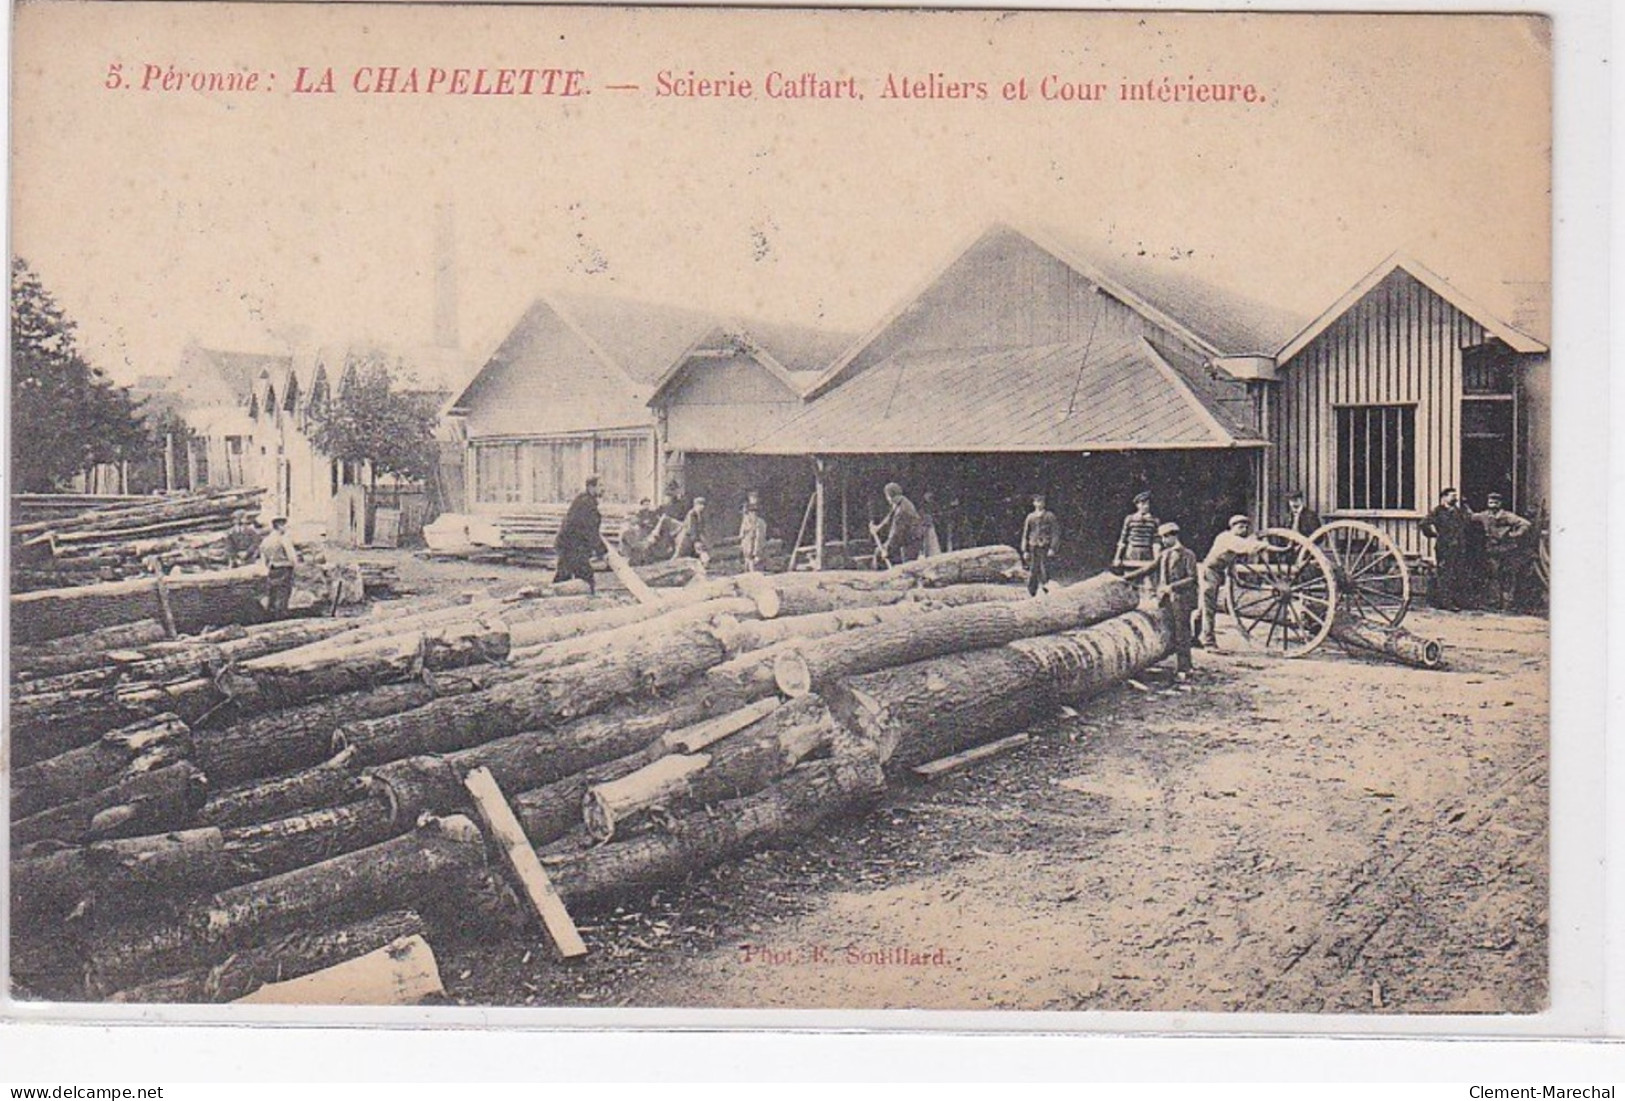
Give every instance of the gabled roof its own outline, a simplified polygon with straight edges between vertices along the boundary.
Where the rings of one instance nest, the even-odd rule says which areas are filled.
[[[1549,351],[1545,344],[1501,320],[1448,281],[1415,259],[1395,252],[1373,268],[1324,312],[1283,343],[1275,357],[1280,365],[1286,364],[1395,271],[1403,271],[1476,322],[1515,351],[1522,353],[1539,353]]]
[[[187,404],[246,404],[264,371],[279,377],[292,366],[292,357],[288,355],[241,352],[207,348],[193,343],[183,350],[174,378],[174,389]]]
[[[1048,346],[899,353],[809,402],[801,412],[742,450],[760,454],[848,454],[1228,448],[1263,445],[1263,440],[1203,398],[1146,339],[1135,337],[1109,343],[1078,341]]]
[[[1017,238],[1048,255],[1147,320],[1188,344],[1193,351],[1212,357],[1268,354],[1302,325],[1305,319],[1215,286],[1187,273],[1188,261],[1149,255],[1128,255],[1074,233],[1048,228],[1020,228],[997,222],[959,249],[918,288],[841,356],[809,391],[809,397],[825,393],[848,376],[855,361],[974,250],[1001,236]]]
[[[1032,227],[1023,231],[1027,236],[1083,274],[1095,278],[1111,295],[1147,314],[1168,319],[1175,330],[1184,329],[1212,356],[1267,355],[1303,326],[1307,317],[1216,285],[1192,273],[1190,259],[1140,250],[1121,250],[1071,231],[1054,227]]]
[[[738,320],[714,326],[687,348],[656,382],[647,404],[654,406],[702,361],[746,354],[797,397],[803,395],[841,351],[850,345],[856,334],[848,332],[836,332],[791,324]]]
[[[510,434],[626,426],[650,420],[644,404],[653,386],[679,357],[719,323],[717,317],[694,310],[604,296],[565,293],[538,297],[471,381],[447,408],[464,414],[479,412],[490,419],[489,431]],[[536,404],[529,409],[481,409],[482,403],[508,400],[518,393]]]

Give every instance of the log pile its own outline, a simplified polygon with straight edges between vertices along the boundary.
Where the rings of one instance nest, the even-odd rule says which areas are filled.
[[[904,767],[1010,735],[1057,706],[1096,693],[1166,655],[1171,634],[1159,616],[1136,610],[1129,586],[1105,576],[1031,600],[1012,581],[1020,570],[1010,548],[977,548],[886,573],[773,575],[695,582],[640,605],[578,597],[424,606],[313,639],[287,627],[120,650],[82,669],[52,665],[54,677],[133,670],[164,682],[116,680],[48,691],[14,730],[13,971],[28,989],[59,998],[177,1001],[338,997],[331,968],[350,965],[389,998],[438,987],[428,941],[473,921],[514,919],[521,898],[567,958],[543,901],[582,911],[800,837],[872,804]]]
[[[148,498],[115,499],[68,514],[53,512],[13,525],[13,592],[115,581],[152,572],[219,568],[229,562],[223,538],[237,511],[260,511],[264,489],[246,488]]]

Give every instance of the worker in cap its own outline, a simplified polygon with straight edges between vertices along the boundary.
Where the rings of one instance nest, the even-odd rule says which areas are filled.
[[[1019,549],[1029,572],[1029,594],[1035,596],[1042,590],[1049,577],[1049,561],[1058,549],[1058,522],[1054,514],[1048,510],[1044,493],[1037,493],[1032,496],[1032,511],[1025,519]]]
[[[880,521],[871,525],[871,532],[877,546],[877,565],[898,565],[915,560],[920,556],[924,542],[924,527],[918,510],[906,496],[898,483],[890,482],[884,486],[884,494],[889,506],[888,514]]]
[[[1485,535],[1485,553],[1492,588],[1499,610],[1505,612],[1513,610],[1517,605],[1521,574],[1527,566],[1528,556],[1525,552],[1525,537],[1532,528],[1530,521],[1505,508],[1503,494],[1491,492],[1487,498],[1487,509],[1471,515],[1482,527]]]
[[[267,611],[269,619],[276,620],[286,617],[291,601],[295,570],[300,560],[295,544],[287,529],[287,517],[277,516],[272,521],[272,531],[259,543],[258,556],[267,569]]]
[[[1208,553],[1201,563],[1200,579],[1201,631],[1200,645],[1206,648],[1217,648],[1215,633],[1218,591],[1224,584],[1230,570],[1237,560],[1262,552],[1271,546],[1266,540],[1254,538],[1249,535],[1251,521],[1245,514],[1234,514],[1228,520],[1226,529],[1216,536]]]
[[[1176,657],[1176,681],[1186,681],[1193,667],[1191,655],[1193,638],[1192,621],[1197,605],[1199,568],[1195,553],[1181,543],[1180,526],[1174,522],[1165,522],[1158,527],[1157,533],[1161,547],[1154,571],[1155,598],[1171,621],[1174,653]]]
[[[1473,513],[1465,507],[1456,487],[1446,487],[1440,492],[1439,502],[1420,524],[1421,534],[1434,541],[1435,572],[1430,589],[1430,597],[1435,607],[1445,610],[1460,611],[1470,601],[1469,566],[1470,535],[1475,522]]]
[[[1113,561],[1113,567],[1121,570],[1126,578],[1142,580],[1142,590],[1149,592],[1151,567],[1156,560],[1158,551],[1157,534],[1160,521],[1152,512],[1152,493],[1142,490],[1133,497],[1133,510],[1123,521]]]
[[[704,496],[696,496],[675,536],[673,559],[685,557],[694,557],[700,560],[702,566],[710,560],[704,532],[704,516],[707,502]]]

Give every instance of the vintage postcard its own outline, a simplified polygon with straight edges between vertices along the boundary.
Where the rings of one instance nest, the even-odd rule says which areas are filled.
[[[615,1009],[1054,1011],[1080,1029],[1104,1012],[1534,1018],[1552,1005],[1549,598],[1554,376],[1576,369],[1552,335],[1552,28],[1543,16],[56,2],[13,9],[7,965],[11,1008],[86,1002],[106,1016],[158,1004],[251,1019],[266,1004],[522,1008]]]

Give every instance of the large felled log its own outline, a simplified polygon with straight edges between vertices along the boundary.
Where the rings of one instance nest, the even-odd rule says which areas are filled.
[[[502,627],[470,622],[457,628],[371,640],[353,645],[341,644],[342,638],[236,664],[213,677],[119,692],[120,703],[133,710],[160,708],[174,711],[190,723],[219,725],[226,721],[272,712],[320,699],[414,678],[426,671],[458,669],[500,660],[508,653],[508,634]]]
[[[46,676],[29,678],[14,681],[11,687],[11,697],[14,704],[30,697],[52,695],[80,690],[105,688],[120,677],[121,671],[117,665],[107,664],[97,668],[84,669]]]
[[[546,728],[601,710],[626,699],[647,697],[683,681],[722,660],[722,648],[712,632],[697,626],[656,634],[611,653],[494,686],[485,692],[439,701],[410,712],[346,726],[335,735],[334,748],[355,747],[360,764],[378,764],[408,756],[454,752],[523,731]]]
[[[1443,666],[1443,646],[1439,641],[1415,635],[1401,627],[1387,628],[1365,623],[1347,615],[1339,614],[1334,620],[1330,636],[1346,648],[1377,654],[1419,668],[1434,669]]]
[[[159,699],[131,700],[115,689],[91,688],[53,694],[26,697],[13,702],[9,727],[13,761],[19,765],[32,764],[93,743],[104,732],[169,711]]]
[[[21,919],[41,923],[61,918],[77,908],[104,924],[126,919],[130,914],[197,895],[274,876],[383,841],[411,827],[396,828],[387,807],[380,802],[365,800],[340,807],[328,808],[254,826],[222,829],[212,826],[55,849],[37,846],[14,857],[12,867],[13,914]]]
[[[214,967],[192,970],[113,993],[107,1000],[118,1003],[207,1003],[239,1000],[268,983],[285,982],[373,951],[402,938],[423,935],[427,930],[423,919],[413,910],[398,910],[332,928],[302,930],[272,938],[269,942],[231,954]]]
[[[855,814],[884,792],[884,777],[876,759],[863,754],[805,763],[774,785],[754,795],[727,801],[676,819],[667,830],[646,833],[630,839],[596,847],[548,866],[548,873],[563,899],[574,909],[601,904],[649,886],[681,878],[754,850],[792,842],[817,829],[822,823]]]
[[[192,732],[196,762],[218,786],[224,787],[318,765],[331,757],[334,732],[344,725],[409,711],[439,699],[462,695],[485,688],[506,674],[501,670],[464,670],[429,674],[410,681],[338,695],[290,709],[244,719],[218,729],[202,729]]]
[[[188,762],[181,762],[130,776],[99,792],[12,822],[11,841],[15,847],[47,840],[71,842],[160,832],[190,824],[206,799],[207,787],[203,774]]]
[[[918,583],[911,578],[880,573],[857,571],[828,571],[821,573],[806,573],[770,575],[750,574],[735,579],[740,592],[754,602],[761,618],[772,619],[782,616],[800,616],[831,612],[839,609],[880,605],[899,602]]]
[[[134,775],[149,772],[189,757],[192,749],[189,730],[176,715],[167,714],[130,724],[102,735],[93,744],[17,769],[12,777],[11,810],[13,818],[24,818],[57,805],[89,796]]]
[[[235,662],[245,661],[331,639],[354,629],[347,621],[330,619],[304,619],[261,625],[237,638],[193,642],[124,666],[123,674],[129,681],[161,683],[172,680],[211,676]]]
[[[790,696],[802,695],[841,678],[949,654],[994,647],[1016,639],[1054,633],[1093,624],[1135,609],[1139,597],[1133,587],[1114,575],[1102,574],[1076,585],[1023,602],[982,603],[942,609],[925,616],[886,623],[796,645],[776,656],[775,677],[779,689]]]
[[[512,655],[513,662],[534,669],[559,666],[584,658],[610,653],[625,647],[645,645],[650,637],[698,625],[711,625],[725,620],[731,623],[756,613],[754,603],[739,596],[667,608],[655,617],[619,627],[515,650]]]
[[[911,767],[1007,735],[1061,703],[1085,698],[1163,659],[1171,645],[1171,629],[1163,615],[1134,611],[1081,630],[1013,642],[1001,647],[942,657],[845,679],[827,690],[827,699],[847,729],[893,767]]]
[[[271,936],[303,928],[319,928],[409,907],[427,912],[463,904],[471,880],[485,869],[484,844],[477,826],[463,817],[432,822],[392,840],[266,879],[217,892],[173,916],[165,916],[101,931],[92,937],[87,957],[90,992],[97,996],[193,968],[217,963],[234,951],[265,942]]]
[[[697,724],[730,711],[735,700],[700,686],[691,686],[663,699],[627,701],[608,710],[563,724],[555,730],[524,732],[443,756],[415,756],[369,768],[364,776],[369,789],[386,799],[399,817],[409,822],[425,812],[446,813],[462,809],[466,799],[461,778],[476,768],[486,768],[506,791],[528,792],[633,753],[640,752],[665,735],[677,736]],[[579,806],[579,790],[571,805]]]
[[[422,935],[398,940],[364,955],[289,981],[267,984],[236,1001],[245,1004],[320,1005],[417,1005],[426,999],[445,994],[434,953]]]
[[[12,675],[50,676],[108,665],[107,652],[124,648],[139,647],[168,637],[162,623],[157,618],[148,618],[79,634],[68,635],[32,645],[24,645],[14,641],[11,651]]]
[[[152,577],[19,594],[11,596],[12,636],[25,645],[118,624],[156,619],[167,624],[171,615],[177,631],[186,632],[224,623],[250,620],[265,584],[263,567],[251,567],[165,577]]]
[[[984,546],[970,548],[921,559],[893,568],[888,574],[912,579],[917,583],[928,587],[983,582],[1007,582],[1026,578],[1017,549],[1007,546]]]
[[[691,745],[692,752],[671,754],[623,777],[589,787],[581,805],[588,834],[599,840],[609,840],[621,825],[657,807],[668,809],[735,798],[761,790],[811,755],[832,746],[837,737],[836,724],[821,699],[810,696],[778,708],[742,730],[703,745]]]
[[[198,811],[198,820],[216,826],[246,825],[276,820],[314,808],[339,805],[364,797],[365,789],[361,779],[352,768],[353,753],[343,751],[322,764],[274,778],[223,790],[207,800]]]

